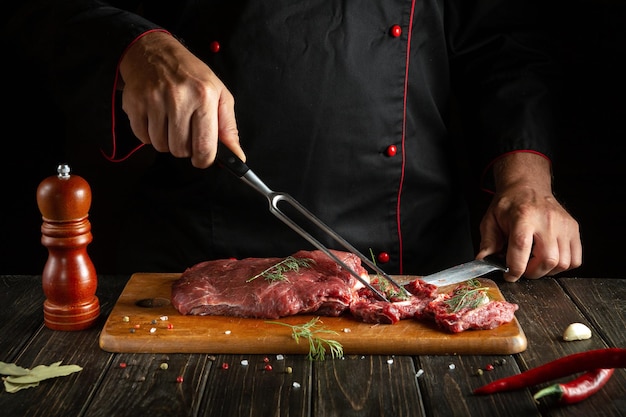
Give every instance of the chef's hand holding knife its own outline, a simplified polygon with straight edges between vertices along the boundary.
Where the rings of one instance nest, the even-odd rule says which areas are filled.
[[[481,237],[480,248],[477,258],[504,252],[509,270],[503,277],[508,281],[516,281],[522,276],[533,279],[556,274],[580,266],[582,262],[582,247],[578,223],[563,207],[554,196],[552,190],[551,162],[539,154],[527,152],[518,152],[502,156],[494,165],[495,194],[480,226]]]
[[[207,65],[189,51],[170,34],[163,32],[150,32],[138,39],[126,52],[119,63],[123,89],[122,106],[129,118],[133,132],[141,142],[152,145],[158,152],[169,152],[175,157],[190,158],[192,165],[198,168],[205,168],[213,164],[217,155],[218,139],[245,163],[246,157],[240,145],[234,110],[234,98],[221,81]],[[578,224],[553,196],[551,185],[550,163],[540,155],[520,151],[502,157],[494,164],[495,196],[481,223],[481,244],[477,258],[500,253],[506,248],[506,261],[509,271],[504,277],[509,281],[516,281],[522,276],[533,278],[555,274],[582,265],[582,252]]]
[[[207,65],[189,51],[170,34],[163,32],[150,32],[141,37],[126,51],[120,63],[120,75],[123,83],[122,106],[129,118],[132,131],[141,142],[152,145],[158,152],[170,152],[174,157],[189,158],[196,168],[206,168],[214,162],[217,152],[218,138],[244,162],[246,158],[240,146],[234,110],[234,98],[222,82]]]

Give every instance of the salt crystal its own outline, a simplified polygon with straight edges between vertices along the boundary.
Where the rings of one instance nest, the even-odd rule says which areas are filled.
[[[451,370],[455,369],[455,364],[451,363],[450,365],[449,363],[449,369]]]
[[[349,328],[344,328],[343,331],[345,333],[350,333],[351,331],[351,329]]]
[[[165,316],[161,316],[160,319],[162,321],[166,321],[168,320],[168,316],[164,315]]]
[[[390,358],[390,359],[387,360],[388,365],[389,364],[393,364],[394,360]]]
[[[245,359],[241,361],[241,365],[243,366],[247,366],[249,364],[248,360],[245,360]]]
[[[227,335],[230,335],[231,333],[231,331],[230,330],[226,330],[224,333]]]
[[[422,375],[424,374],[424,370],[423,369],[419,369],[416,373],[415,377],[418,378]]]
[[[150,329],[150,333],[155,333],[157,329],[154,327]]]
[[[293,382],[292,384],[293,388],[300,388],[301,386],[302,385],[297,382]]]
[[[277,354],[276,356],[276,360],[284,360],[284,356],[281,354]]]

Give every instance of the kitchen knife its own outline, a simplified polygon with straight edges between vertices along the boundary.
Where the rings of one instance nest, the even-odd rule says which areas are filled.
[[[508,272],[508,269],[497,256],[488,256],[483,259],[470,261],[420,278],[431,285],[442,286],[449,285],[465,281],[485,275],[491,272],[498,271]]]

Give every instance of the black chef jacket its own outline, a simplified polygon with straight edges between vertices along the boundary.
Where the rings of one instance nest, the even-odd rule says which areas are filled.
[[[6,27],[25,54],[46,68],[70,121],[92,126],[93,138],[106,136],[99,146],[110,154],[110,131],[94,128],[110,121],[111,96],[119,58],[131,42],[146,31],[163,28],[175,35],[216,72],[234,95],[239,132],[249,166],[274,190],[287,192],[364,253],[376,256],[377,263],[389,273],[425,274],[473,258],[474,252],[456,156],[464,152],[476,167],[486,167],[499,155],[519,150],[531,150],[551,157],[553,142],[549,91],[546,84],[549,66],[536,16],[542,16],[531,1],[482,2],[478,1],[392,0],[373,2],[346,0],[311,0],[229,1],[149,1],[140,6],[142,17],[104,3],[73,1],[54,5],[45,13],[32,13],[26,5]],[[125,234],[120,244],[120,272],[180,271],[199,261],[217,258],[285,255],[311,246],[269,213],[267,200],[224,170],[214,166],[204,170],[193,168],[190,163],[161,153],[147,172],[123,216]],[[457,136],[449,134],[452,97],[456,99],[470,135]],[[45,26],[46,36],[33,42],[28,36]],[[319,238],[333,248],[333,240]],[[137,139],[117,137],[118,142]]]

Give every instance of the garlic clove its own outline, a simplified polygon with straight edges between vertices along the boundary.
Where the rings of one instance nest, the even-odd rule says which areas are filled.
[[[565,330],[563,334],[563,340],[566,341],[585,340],[591,338],[592,334],[589,327],[581,323],[571,323]]]

